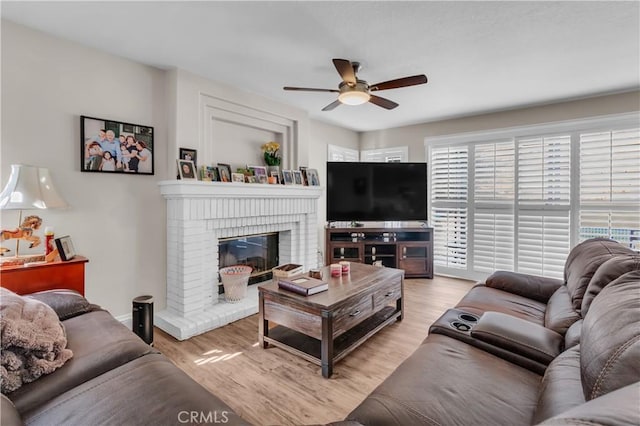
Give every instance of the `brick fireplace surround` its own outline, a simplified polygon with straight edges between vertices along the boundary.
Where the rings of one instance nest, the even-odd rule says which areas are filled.
[[[167,202],[167,308],[155,314],[155,325],[181,341],[232,322],[258,312],[257,286],[250,286],[246,298],[238,303],[225,303],[223,295],[218,296],[218,242],[220,238],[237,237],[279,231],[279,253],[280,263],[299,263],[308,269],[316,266],[318,243],[317,199],[322,195],[322,188],[316,187],[189,181],[164,181],[159,183],[161,193]]]

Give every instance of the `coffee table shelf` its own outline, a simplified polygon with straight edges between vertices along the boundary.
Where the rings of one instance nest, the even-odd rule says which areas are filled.
[[[347,332],[334,339],[334,362],[339,361],[374,334],[384,327],[397,320],[401,313],[391,306],[383,308],[383,309]],[[269,330],[269,337],[264,337],[264,340],[273,345],[296,354],[318,365],[321,365],[321,340],[312,338],[304,334],[283,326],[277,326]]]

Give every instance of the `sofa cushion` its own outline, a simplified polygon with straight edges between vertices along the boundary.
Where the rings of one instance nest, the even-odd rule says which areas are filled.
[[[67,334],[68,348],[73,351],[74,357],[63,366],[54,372],[22,387],[8,395],[21,413],[31,409],[105,372],[150,352],[157,352],[147,345],[139,338],[105,311],[95,311],[63,321]]]
[[[564,352],[554,359],[548,367],[542,380],[537,405],[533,419],[534,424],[545,420],[566,410],[582,404],[585,400],[582,389],[580,371],[580,350],[579,346],[576,346]]]
[[[433,334],[354,410],[347,416],[347,420],[357,421],[364,425],[458,424],[462,425],[481,424],[503,424],[507,418],[510,424],[529,424],[535,408],[541,376],[458,340],[443,335]]]
[[[596,425],[637,426],[640,415],[640,409],[638,403],[640,392],[640,382],[636,382],[585,403],[562,413],[547,420],[540,424],[545,426],[560,425],[574,425],[594,426]]]
[[[22,415],[26,424],[47,426],[54,425],[103,425],[210,424],[225,424],[230,425],[247,424],[223,402],[204,388],[175,366],[161,354],[149,354],[107,372],[60,395],[48,402],[35,407]]]
[[[584,319],[581,340],[581,356],[582,382],[585,398],[590,400],[640,380],[640,319],[640,271],[632,271],[623,275],[604,288],[592,303],[588,313]]]
[[[581,318],[579,313],[574,309],[566,286],[561,286],[549,299],[545,313],[545,327],[550,328],[563,336],[571,325]]]
[[[493,311],[507,314],[533,322],[537,324],[544,325],[544,318],[547,304],[505,291],[481,285],[476,285],[464,296],[456,306],[460,310],[480,315],[484,312]]]
[[[631,255],[621,255],[613,257],[606,261],[597,269],[589,283],[582,302],[581,312],[583,316],[587,313],[590,306],[593,300],[605,286],[627,272],[635,270],[640,270],[640,256],[636,254]]]
[[[632,250],[613,240],[602,238],[596,238],[587,240],[579,244],[572,249],[567,258],[565,265],[564,275],[567,288],[571,297],[573,308],[580,313],[583,298],[588,285],[597,269],[606,261],[617,255],[634,254]]]

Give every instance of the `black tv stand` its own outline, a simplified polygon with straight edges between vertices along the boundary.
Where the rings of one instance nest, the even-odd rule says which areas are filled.
[[[336,263],[343,260],[361,263],[374,264],[393,268],[404,269],[406,277],[423,278],[433,278],[433,228],[421,225],[410,227],[378,228],[361,227],[333,228],[329,224],[325,230],[326,252],[326,264]]]

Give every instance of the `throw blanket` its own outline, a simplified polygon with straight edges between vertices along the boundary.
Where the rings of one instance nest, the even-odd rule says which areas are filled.
[[[0,364],[1,390],[3,394],[12,392],[25,384],[33,381],[44,375],[48,374],[60,367],[73,356],[72,351],[66,348],[67,342],[65,330],[57,315],[50,306],[36,300],[22,297],[4,288],[0,288],[0,337],[1,341]]]

